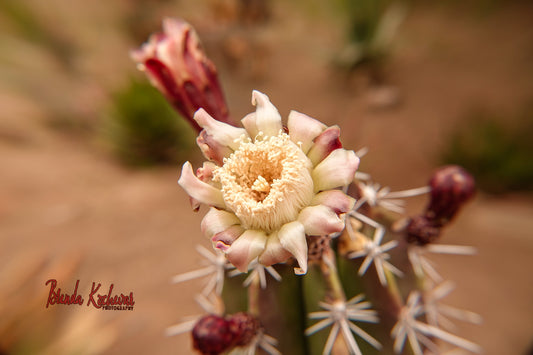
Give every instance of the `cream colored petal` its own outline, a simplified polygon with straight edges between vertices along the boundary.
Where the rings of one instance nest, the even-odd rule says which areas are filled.
[[[224,164],[223,163],[223,158],[229,156],[233,151],[232,149],[225,145],[219,143],[214,137],[210,135],[204,130],[201,130],[196,140],[198,146],[201,150],[203,155],[209,160],[213,161],[220,165]]]
[[[306,155],[313,144],[313,140],[325,130],[327,126],[317,120],[297,111],[291,111],[289,114],[287,123],[290,137],[293,142],[297,144],[300,142],[302,150]]]
[[[216,234],[221,232],[234,225],[240,224],[240,220],[232,213],[212,207],[204,217],[201,223],[201,230],[204,235],[208,238],[212,238]]]
[[[326,190],[347,185],[353,181],[355,173],[359,164],[359,159],[354,152],[343,149],[336,149],[329,154],[325,159],[316,166],[312,173],[314,184],[314,192]]]
[[[315,167],[319,163],[325,158],[333,151],[343,147],[339,139],[340,135],[340,128],[336,125],[326,129],[318,136],[314,140],[314,144],[309,151],[307,155]]]
[[[344,227],[344,223],[333,210],[326,206],[322,205],[317,205],[304,208],[298,217],[298,221],[304,225],[306,235],[313,235],[317,236],[322,235],[328,235],[342,231]]]
[[[299,221],[295,221],[283,225],[278,232],[279,239],[282,246],[293,255],[299,264],[299,268],[295,268],[294,270],[296,274],[301,275],[306,274],[307,270],[307,265],[308,253],[307,244],[304,227]]]
[[[246,115],[241,121],[242,124],[251,138],[255,139],[259,131],[256,124],[256,113],[254,112]]]
[[[215,247],[216,248],[223,251],[227,251],[229,247],[233,244],[234,241],[242,235],[245,230],[241,225],[233,225],[221,232],[216,233],[212,238],[212,241]]]
[[[349,211],[354,207],[356,200],[339,190],[328,190],[319,193],[314,196],[310,204],[311,206],[318,205],[324,205],[330,208],[337,214],[345,213]]]
[[[242,272],[246,272],[248,268],[249,263],[264,251],[267,240],[267,236],[264,231],[254,230],[246,230],[242,235],[233,242],[231,246],[227,249],[226,254],[228,259],[236,268]]]
[[[272,233],[274,234],[269,235],[265,250],[263,252],[259,257],[259,262],[265,266],[269,266],[275,264],[284,262],[293,255],[283,247],[281,243],[277,232]]]
[[[258,91],[254,90],[252,94],[252,104],[256,106],[255,119],[255,123],[257,130],[263,132],[267,136],[274,136],[278,135],[280,130],[282,130],[281,116],[276,108],[270,101],[268,97],[264,94]]]
[[[220,145],[229,147],[235,151],[240,146],[240,137],[243,136],[248,137],[245,128],[238,128],[216,120],[207,113],[204,109],[200,108],[194,115],[194,120],[206,131],[207,135],[211,137]]]
[[[178,183],[192,198],[202,203],[221,208],[225,208],[222,191],[198,179],[194,174],[190,162],[184,163]]]

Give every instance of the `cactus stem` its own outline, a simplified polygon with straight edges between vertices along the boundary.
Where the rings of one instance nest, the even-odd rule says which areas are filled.
[[[327,288],[327,297],[332,301],[345,301],[346,299],[344,291],[335,264],[335,257],[332,251],[328,250],[323,256],[320,264],[320,268],[323,276],[326,282]]]
[[[260,283],[260,279],[257,273],[248,287],[248,313],[256,317],[258,317],[260,313],[259,308],[259,301]]]

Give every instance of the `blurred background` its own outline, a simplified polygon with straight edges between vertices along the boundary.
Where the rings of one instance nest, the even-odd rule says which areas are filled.
[[[253,88],[266,93],[285,118],[291,108],[342,128],[342,143],[349,149],[369,148],[360,169],[373,175],[375,180],[395,190],[423,186],[434,169],[444,163],[462,164],[476,176],[480,192],[443,236],[442,243],[475,246],[480,252],[474,257],[449,256],[433,257],[445,277],[458,284],[446,303],[482,314],[484,325],[463,325],[457,333],[483,346],[486,354],[530,354],[533,343],[533,192],[533,2],[524,0],[418,1],[368,0],[157,0],[75,1],[1,0],[0,9],[0,354],[190,354],[189,336],[164,337],[164,330],[184,317],[202,312],[193,299],[202,282],[170,285],[171,276],[197,268],[201,257],[194,252],[195,244],[208,245],[198,231],[202,214],[190,211],[187,194],[176,184],[181,163],[190,159],[196,167],[203,160],[194,143],[194,133],[136,69],[128,54],[161,27],[163,17],[183,17],[197,29],[207,53],[217,67],[232,117],[240,118],[253,110],[250,101]],[[135,293],[134,311],[103,311],[73,305],[45,308],[49,287],[44,283],[53,277],[68,294],[80,279],[80,294],[87,295],[93,281],[106,290],[112,282],[116,292]],[[427,201],[422,197],[408,201],[411,214],[421,210]]]

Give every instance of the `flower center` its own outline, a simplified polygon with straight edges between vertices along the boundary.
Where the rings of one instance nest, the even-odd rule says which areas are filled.
[[[224,159],[224,165],[214,170],[214,180],[221,183],[224,200],[226,204],[240,220],[245,228],[263,230],[270,233],[280,228],[283,224],[296,220],[301,209],[308,205],[313,195],[313,182],[310,174],[311,162],[296,144],[292,142],[287,134],[281,132],[278,136],[266,137],[258,136],[255,141],[241,141],[239,148],[228,158]]]

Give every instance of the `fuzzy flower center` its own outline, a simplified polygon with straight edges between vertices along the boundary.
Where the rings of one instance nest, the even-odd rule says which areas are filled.
[[[313,195],[313,181],[310,174],[311,162],[296,144],[292,142],[287,134],[280,132],[277,136],[263,137],[260,133],[255,141],[245,140],[241,141],[239,148],[228,158],[224,159],[224,165],[214,170],[214,180],[220,182],[225,203],[235,214],[246,228],[261,230],[270,233],[280,228],[283,224],[296,220],[301,209],[309,204]]]

